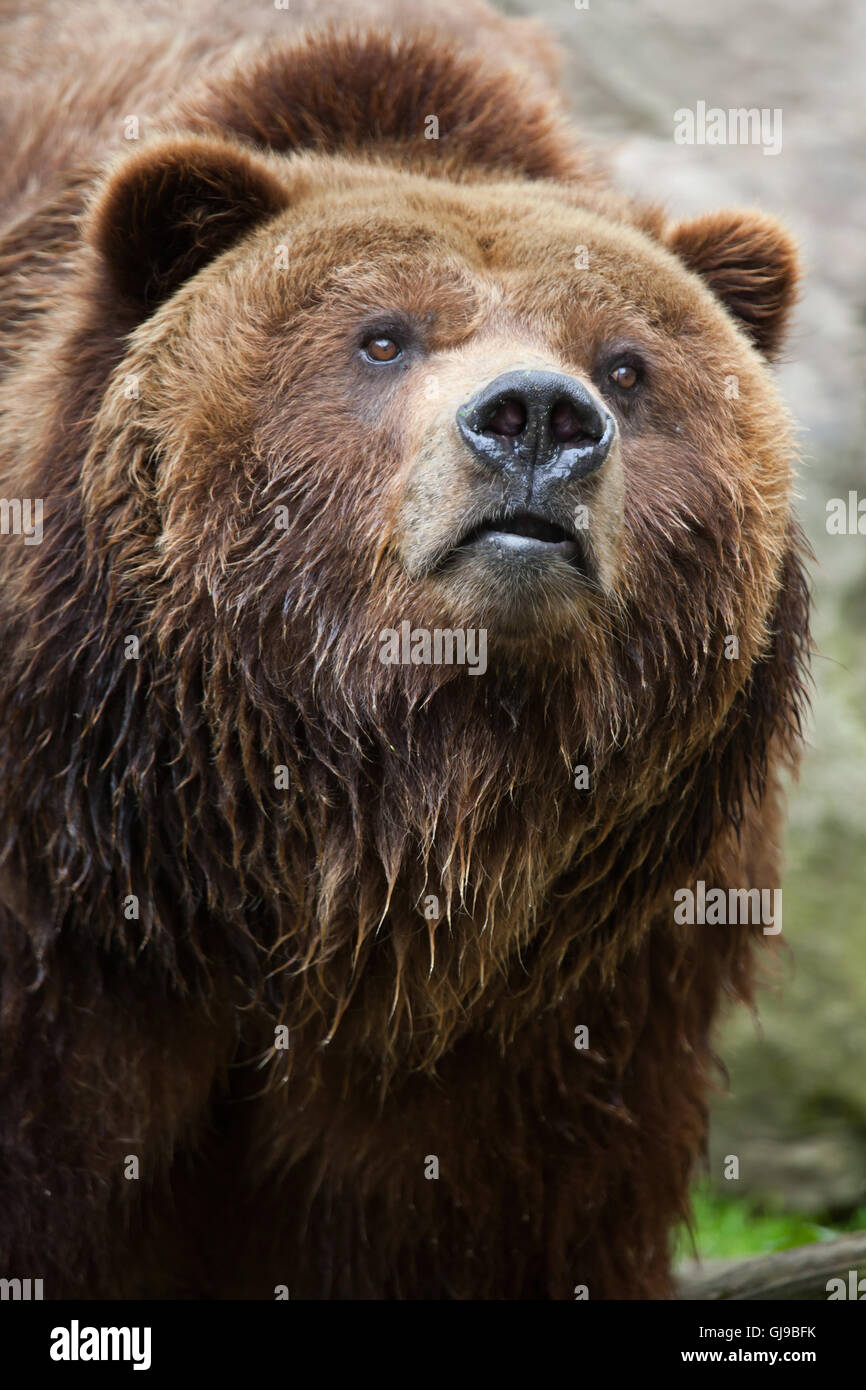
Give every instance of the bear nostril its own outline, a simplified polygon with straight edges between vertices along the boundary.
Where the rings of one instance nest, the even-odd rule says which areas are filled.
[[[499,375],[457,411],[456,424],[469,450],[484,467],[498,471],[507,470],[512,477],[522,473],[528,481],[536,470],[553,472],[560,478],[583,478],[598,470],[607,458],[616,435],[616,424],[600,400],[578,379],[559,372],[516,370]]]
[[[516,398],[508,398],[500,403],[484,427],[485,432],[511,437],[515,437],[524,431],[527,421],[527,413],[526,406]]]
[[[578,412],[569,401],[562,399],[555,404],[550,417],[550,432],[554,441],[561,444],[572,443],[578,440],[588,440],[591,435],[585,416]]]

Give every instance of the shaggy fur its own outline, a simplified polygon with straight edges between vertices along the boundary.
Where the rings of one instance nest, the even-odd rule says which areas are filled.
[[[47,20],[9,19],[17,150],[2,178],[0,381],[2,496],[45,499],[43,544],[7,535],[0,546],[2,907],[0,1273],[45,1279],[46,1296],[272,1297],[473,1298],[667,1297],[671,1291],[667,1245],[705,1136],[714,1022],[725,996],[749,999],[760,927],[680,927],[672,919],[677,887],[777,885],[780,771],[796,762],[808,650],[808,596],[790,503],[793,443],[765,361],[779,350],[797,279],[789,236],[766,216],[738,211],[677,225],[610,192],[540,85],[551,64],[544,42],[461,0],[449,40],[411,28],[411,6],[379,7],[392,27],[247,39],[211,4],[178,37],[161,6],[149,6],[139,44],[106,27],[92,46]],[[467,519],[490,505],[453,429],[459,403],[507,366],[556,365],[605,392],[604,354],[613,338],[641,349],[650,372],[638,399],[613,399],[618,445],[591,497],[590,578],[546,590],[515,625],[505,610],[525,600],[479,572],[439,566]],[[489,627],[489,671],[381,664],[377,634],[401,623]],[[386,308],[411,345],[405,367],[384,378],[359,366],[356,335]],[[39,106],[49,82],[75,122],[53,141]],[[533,71],[478,56],[492,32]],[[122,119],[138,110],[143,138],[124,143]],[[590,768],[590,790],[574,789],[574,765]],[[588,247],[590,272],[573,269],[575,246]]]

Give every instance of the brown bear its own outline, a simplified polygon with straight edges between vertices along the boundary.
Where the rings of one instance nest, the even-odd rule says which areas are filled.
[[[779,882],[780,776],[797,761],[809,642],[803,547],[791,511],[793,438],[770,373],[797,288],[792,239],[768,216],[740,210],[677,223],[612,191],[561,115],[544,39],[463,0],[446,6],[384,4],[364,28],[310,28],[277,10],[208,4],[183,15],[162,4],[5,12],[11,155],[1,176],[0,297],[2,936],[0,1274],[43,1279],[45,1297],[574,1299],[671,1297],[670,1231],[684,1216],[716,1071],[712,1028],[725,998],[751,996],[754,948],[778,930],[753,911],[688,921],[688,894],[750,906]]]

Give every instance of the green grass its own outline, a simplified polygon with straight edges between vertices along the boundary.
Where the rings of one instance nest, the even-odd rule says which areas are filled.
[[[694,1233],[698,1255],[703,1259],[733,1259],[776,1252],[795,1246],[833,1238],[837,1235],[866,1228],[866,1206],[844,1222],[824,1225],[791,1212],[766,1210],[744,1198],[722,1197],[701,1184],[693,1191]],[[681,1228],[675,1243],[675,1259],[690,1260],[694,1253],[688,1231]]]

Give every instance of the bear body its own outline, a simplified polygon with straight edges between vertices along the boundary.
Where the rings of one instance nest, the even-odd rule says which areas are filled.
[[[477,4],[428,10],[397,2],[364,8],[369,27],[319,30],[245,6],[195,8],[179,32],[167,6],[136,7],[137,43],[98,5],[90,44],[60,11],[7,19],[14,129],[0,192],[0,466],[9,519],[0,546],[0,844],[0,1273],[43,1278],[46,1297],[354,1298],[657,1298],[671,1296],[670,1229],[684,1217],[715,1073],[711,1030],[725,998],[748,1000],[766,921],[686,922],[674,913],[682,891],[774,889],[779,885],[780,775],[797,761],[808,649],[808,593],[791,502],[793,444],[770,370],[796,290],[796,257],[786,232],[758,212],[719,213],[678,224],[611,191],[561,115],[544,37]]]

